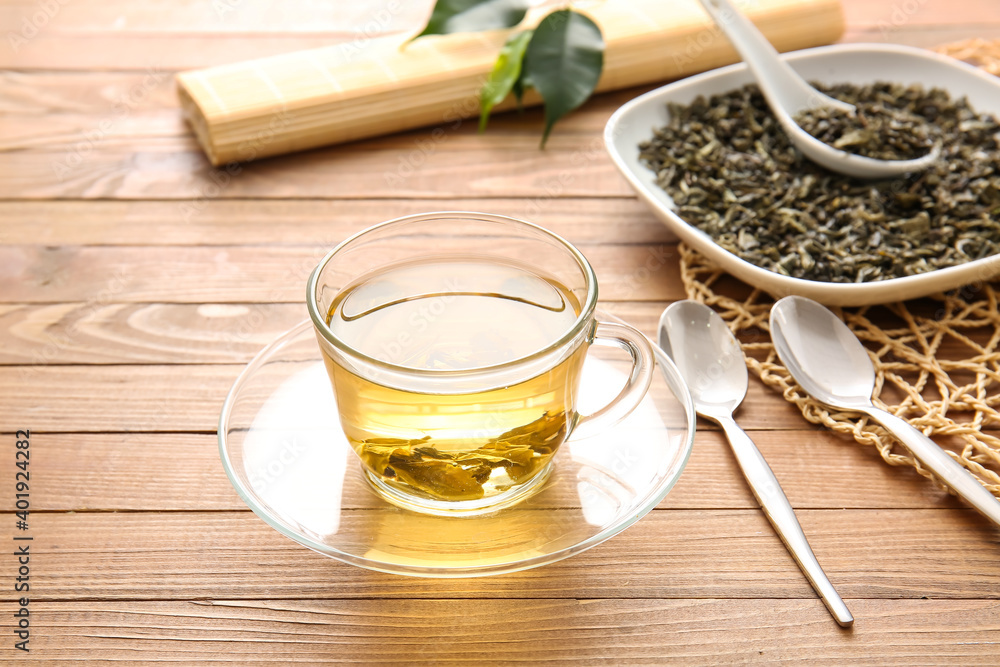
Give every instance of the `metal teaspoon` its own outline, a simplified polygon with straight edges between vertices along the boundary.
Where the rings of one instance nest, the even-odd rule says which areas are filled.
[[[744,398],[748,387],[748,375],[743,354],[736,339],[720,316],[707,306],[694,301],[687,300],[674,303],[664,310],[659,323],[659,346],[673,359],[690,391],[697,414],[717,422],[724,431],[746,480],[771,524],[838,624],[847,628],[853,624],[853,616],[827,577],[811,549],[791,506],[769,466],[750,438],[734,421],[732,414]]]
[[[813,398],[833,408],[858,412],[870,417],[891,432],[917,460],[980,512],[996,524],[1000,526],[1000,502],[967,471],[925,435],[904,420],[874,406],[871,397],[875,384],[874,367],[863,345],[841,320],[819,303],[803,297],[789,296],[778,301],[772,308],[770,315],[771,336],[778,355],[797,383]]]

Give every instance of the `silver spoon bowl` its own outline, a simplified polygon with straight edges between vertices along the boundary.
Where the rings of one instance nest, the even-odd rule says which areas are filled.
[[[749,436],[736,424],[732,415],[745,397],[748,386],[748,375],[743,354],[738,342],[720,316],[707,306],[694,301],[687,300],[674,303],[663,312],[659,326],[659,345],[675,363],[690,391],[697,413],[719,424],[725,433],[744,476],[757,500],[777,533],[838,624],[848,628],[853,622],[853,616],[827,577],[814,554],[788,500],[768,464]]]
[[[859,340],[839,318],[820,304],[804,297],[790,296],[779,300],[772,308],[770,315],[771,335],[777,354],[794,379],[810,396],[830,407],[865,414],[884,427],[921,463],[958,495],[996,524],[1000,526],[1000,502],[967,471],[929,438],[904,420],[874,406],[871,398],[875,383],[875,371],[867,352]]]

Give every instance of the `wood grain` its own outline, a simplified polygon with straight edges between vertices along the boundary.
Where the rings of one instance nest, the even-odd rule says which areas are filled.
[[[110,70],[143,71],[151,68],[181,70],[233,63],[260,57],[283,54],[300,50],[326,47],[333,43],[351,43],[353,37],[341,33],[239,34],[147,34],[110,31],[63,33],[55,31],[41,31],[14,52],[7,49],[0,51],[0,67],[21,70]],[[228,4],[225,0],[219,0],[219,5]]]
[[[31,458],[33,508],[37,511],[83,511],[246,510],[246,504],[239,498],[223,472],[215,434],[77,433],[52,434],[35,431],[34,440],[40,445]],[[845,437],[821,430],[765,431],[754,432],[754,440],[768,461],[793,506],[806,509],[940,509],[965,507],[959,500],[938,489],[911,470],[886,466],[871,447],[861,447]],[[705,429],[698,431],[691,457],[678,483],[659,507],[673,509],[753,509],[757,506],[720,432]],[[579,506],[579,497],[552,497],[553,507]],[[13,459],[1,458],[0,474],[13,479],[15,471]],[[0,511],[15,511],[13,496],[0,496]],[[820,470],[827,472],[822,483],[815,482]],[[358,503],[351,507],[373,507],[374,503]],[[354,487],[353,498],[365,497]]]
[[[151,303],[117,300],[110,292],[89,301],[50,304],[0,303],[0,365],[95,364],[147,363],[154,364],[215,363],[247,363],[261,348],[307,318],[304,300],[291,303],[235,303],[217,302],[195,303]],[[624,320],[655,340],[660,316],[668,301],[599,301],[602,310]],[[949,336],[936,348],[939,359],[967,359],[972,351],[963,343]],[[866,315],[878,326],[899,328],[903,324],[889,319],[882,310],[869,310]],[[933,314],[936,302],[929,302],[927,317]],[[759,332],[758,342],[769,341],[765,332]]]
[[[129,303],[116,300],[110,293],[90,301],[49,304],[0,304],[0,365],[97,364],[148,363],[155,364],[228,363],[247,363],[266,345],[307,318],[304,301],[292,303]],[[655,338],[658,319],[667,302],[601,302],[601,307]]]
[[[916,28],[949,28],[956,23],[978,17],[986,24],[1000,24],[1000,14],[995,3],[990,0],[968,0],[962,3],[962,11],[957,14],[953,4],[923,0],[918,0],[912,3],[897,3],[867,2],[859,0],[848,0],[843,3],[845,19],[852,27],[880,27],[887,23],[899,32],[905,28],[908,33]]]
[[[599,134],[610,113],[645,87],[599,96],[560,123],[545,153],[535,147],[541,112],[499,114],[481,138],[467,122],[433,145],[427,129],[245,166],[236,177],[209,168],[179,117],[173,75],[178,70],[353,40],[385,0],[357,2],[188,0],[172,3],[78,0],[66,3],[21,49],[0,49],[0,400],[6,420],[0,426],[0,479],[12,479],[11,431],[31,427],[31,653],[14,651],[12,634],[0,647],[0,663],[75,664],[94,662],[205,664],[665,664],[996,665],[1000,641],[1000,531],[910,470],[886,466],[874,450],[808,425],[794,409],[754,379],[740,416],[777,474],[825,568],[858,619],[850,632],[836,627],[752,499],[718,430],[702,421],[687,470],[659,508],[620,535],[574,558],[540,569],[493,578],[441,581],[381,575],[327,559],[288,540],[247,510],[222,471],[214,430],[223,397],[249,357],[282,329],[304,318],[302,286],[317,251],[377,221],[432,209],[463,208],[503,213],[539,222],[581,246],[607,283],[604,306],[651,334],[660,308],[681,295],[672,236],[634,196],[604,157]],[[1000,17],[991,0],[908,2],[844,0],[848,40],[930,45],[972,37],[1000,38]],[[39,0],[4,0],[0,5],[5,40],[41,7]],[[430,8],[431,0],[400,3],[401,14],[381,31],[402,30]],[[0,494],[0,540],[14,532],[10,487]],[[376,521],[379,514],[359,503],[353,521]],[[12,581],[14,558],[0,559],[0,579]],[[0,613],[15,611],[10,594],[0,601]]]
[[[202,67],[341,43],[362,47],[373,38],[413,29],[430,14],[430,0],[400,2],[326,3],[303,0],[277,4],[253,0],[202,0],[161,4],[89,0],[61,3],[45,10],[35,2],[20,0],[0,5],[0,22],[19,38],[0,53],[0,68],[66,70],[136,70],[152,64],[173,69]]]
[[[172,118],[180,121],[180,109],[174,86],[172,70],[159,68],[146,71],[94,71],[6,70],[0,72],[0,110],[10,115],[11,121],[22,121],[43,112],[56,121],[74,121],[89,130],[105,117],[113,115],[122,107],[137,118],[136,130],[146,120]],[[560,120],[559,127],[566,135],[601,130],[608,119],[603,105],[584,105]],[[493,131],[516,135],[531,133],[536,120],[542,123],[543,115],[539,109],[528,108],[522,115],[515,112],[498,114],[489,121]],[[597,98],[617,107],[642,93],[655,88],[659,84],[649,84],[603,93]],[[13,125],[44,137],[37,127]],[[2,136],[16,137],[16,131],[5,129]],[[54,142],[59,141],[59,136],[47,139]],[[475,124],[462,124],[473,129]]]
[[[0,110],[9,115],[9,121],[16,123],[21,116],[43,113],[56,123],[61,115],[80,118],[91,118],[98,121],[120,109],[144,118],[163,117],[178,118],[179,110],[175,92],[168,75],[160,76],[160,70],[141,72],[116,72],[88,71],[78,72],[1,70],[0,78]],[[27,130],[39,136],[46,136],[36,127],[27,126]],[[19,136],[15,131],[5,130],[3,135],[9,139]]]
[[[0,130],[0,151],[27,150],[62,152],[64,157],[60,161],[70,167],[83,168],[73,162],[75,153],[88,153],[92,150],[117,151],[131,149],[183,152],[200,150],[177,109],[140,111],[114,103],[91,114],[55,113],[45,127],[40,129],[29,113],[12,113]],[[429,152],[444,149],[446,141],[448,150],[479,150],[503,147],[537,151],[540,131],[544,124],[542,110],[533,107],[520,114],[499,112],[490,125],[492,131],[480,135],[470,121],[443,121],[437,116],[430,128],[388,133],[365,142],[370,149],[402,149]],[[629,88],[623,93],[596,96],[593,104],[570,118],[573,122],[560,122],[558,135],[554,134],[545,146],[549,149],[603,153],[602,131],[612,113],[622,104],[652,87]],[[87,77],[94,79],[93,84],[100,85],[105,77]]]
[[[821,603],[759,510],[741,510],[656,510],[611,540],[581,554],[545,567],[497,577],[436,580],[378,573],[337,562],[302,547],[275,531],[251,512],[32,513],[32,600],[62,600],[252,598],[327,599],[380,598],[801,598]],[[845,598],[899,598],[1000,599],[1000,562],[995,556],[1000,540],[996,531],[973,510],[914,510],[798,510],[798,518],[828,576]],[[377,545],[382,531],[392,529],[398,510],[359,510],[342,514],[339,532]],[[0,573],[12,569],[8,558]]]
[[[447,141],[434,142],[429,130],[423,143],[414,142],[380,150],[351,144],[235,166],[229,170],[212,168],[198,151],[161,150],[152,145],[139,150],[93,148],[90,142],[70,151],[19,151],[6,154],[0,165],[0,199],[63,199],[67,198],[174,199],[202,201],[239,198],[328,198],[351,199],[381,197],[423,198],[518,197],[544,202],[553,197],[630,196],[631,192],[604,152],[528,148],[508,151],[500,144],[478,150],[451,150]]]
[[[413,28],[428,17],[433,0],[414,0],[404,3],[394,3],[383,0],[360,3],[320,3],[309,0],[292,0],[277,6],[267,0],[240,0],[230,3],[222,3],[211,0],[196,0],[158,5],[131,2],[127,0],[76,0],[60,6],[47,27],[60,33],[133,33],[138,35],[163,34],[174,36],[197,34],[217,35],[234,34],[245,38],[254,34],[279,34],[294,35],[322,33],[332,38],[352,36],[356,33],[364,33],[367,23],[387,10],[390,15],[382,19],[383,29],[405,30]],[[0,7],[0,20],[15,25],[23,17],[29,17],[40,9],[33,0],[5,0]]]
[[[28,428],[38,431],[134,432],[157,431],[188,431],[215,432],[223,400],[243,366],[115,366],[102,367],[98,373],[92,366],[31,366],[0,368],[0,400],[20,422],[15,428]]]
[[[62,13],[17,48],[0,51],[0,68],[28,71],[144,71],[151,67],[169,71],[198,68],[341,43],[352,45],[370,39],[412,29],[429,5],[429,1],[399,3],[401,12],[383,22],[365,20],[359,27],[337,17],[342,11],[349,16],[374,16],[370,3],[341,3],[327,19],[303,29],[301,16],[316,14],[302,10],[293,2],[282,3],[283,12],[261,10],[239,11],[249,0],[220,0],[214,3],[176,3],[180,7],[159,6],[154,17],[142,3],[113,3],[121,10],[113,13],[96,2],[95,12]],[[953,5],[936,0],[908,3],[888,1],[842,0],[849,29],[841,41],[891,42],[930,47],[975,35],[993,39],[1000,35],[1000,20],[990,0],[970,0],[974,9],[954,11]],[[15,4],[4,24],[12,26],[17,35],[24,29],[20,19],[36,5],[29,0]],[[208,26],[191,21],[192,15],[208,21]],[[274,21],[274,25],[263,25],[266,19]],[[144,26],[129,31],[129,25]]]
[[[203,202],[197,213],[178,225],[181,203],[173,201],[0,201],[0,240],[7,244],[74,245],[212,246],[239,245],[311,245],[320,240],[343,239],[371,225],[399,217],[436,210],[457,209],[492,213],[528,219],[578,244],[666,244],[677,239],[637,198],[559,198],[535,205],[529,201],[505,198],[434,201],[403,199],[339,200],[212,200]]]
[[[848,664],[862,666],[958,665],[992,667],[1000,634],[1000,604],[993,600],[850,600],[857,621],[852,631],[837,631],[820,603],[812,600],[381,600],[249,601],[216,599],[187,602],[55,602],[37,604],[38,637],[25,663],[74,659],[164,661],[192,664],[322,664],[343,662],[461,666],[473,664],[605,664],[610,650],[616,664],[644,665],[713,664]]]
[[[847,30],[839,42],[845,43],[882,43],[903,44],[916,47],[932,49],[939,46],[965,40],[972,36],[990,40],[1000,39],[1000,21],[994,20],[984,17],[983,23],[970,23],[966,25],[950,25],[922,26],[907,28],[905,23],[898,28],[891,23],[887,26],[861,27]],[[880,5],[884,11],[891,12],[892,4]]]
[[[213,363],[246,363],[267,344],[307,317],[304,303],[246,304],[207,303],[203,304],[109,303],[96,300],[92,302],[70,302],[48,305],[0,304],[0,364],[30,364]]]
[[[6,116],[4,126],[0,130],[0,151],[9,151],[29,149],[40,149],[65,152],[68,156],[75,152],[90,150],[97,146],[103,149],[112,148],[120,149],[140,141],[147,145],[172,148],[176,150],[189,150],[193,148],[192,141],[182,120],[176,111],[131,112],[123,115],[106,109],[103,115],[53,114],[44,127],[39,127],[36,120],[26,113]]]
[[[0,290],[10,302],[53,303],[72,301],[111,303],[167,301],[193,303],[217,302],[244,303],[303,302],[307,277],[326,253],[344,239],[332,232],[303,246],[178,247],[174,246],[64,246],[14,245],[0,247]],[[671,260],[677,256],[676,245],[622,245],[600,244],[581,248],[596,271],[603,298],[610,300],[673,300],[684,297],[677,264]],[[396,249],[402,253],[407,249],[401,244]]]
[[[202,365],[10,366],[0,367],[0,402],[21,420],[15,428],[26,426],[40,432],[215,432],[222,404],[228,391],[245,366],[239,365]],[[741,409],[741,424],[747,429],[798,430],[807,424],[794,406],[780,399],[760,382],[753,382]]]

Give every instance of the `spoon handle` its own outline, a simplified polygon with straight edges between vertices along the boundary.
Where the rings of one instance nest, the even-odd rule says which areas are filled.
[[[777,50],[746,16],[729,0],[700,0],[709,15],[726,36],[753,72],[764,95],[773,99],[773,103],[783,108],[791,115],[803,110],[818,107],[831,107],[853,112],[855,107],[822,93],[810,85],[786,62],[779,55]]]
[[[853,624],[854,618],[826,575],[813,552],[788,500],[768,464],[749,436],[730,418],[716,419],[726,434],[744,476],[765,514],[795,560],[825,604],[838,624],[846,628]]]
[[[1000,525],[1000,502],[965,469],[929,438],[902,418],[873,406],[862,410],[892,433],[919,462],[931,471],[949,487],[995,524]]]

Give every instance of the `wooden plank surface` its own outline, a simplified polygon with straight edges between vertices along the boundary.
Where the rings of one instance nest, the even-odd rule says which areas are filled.
[[[339,43],[362,49],[374,38],[413,30],[429,15],[431,1],[403,2],[380,0],[358,3],[300,1],[284,8],[262,0],[195,0],[172,3],[138,3],[121,1],[83,0],[45,5],[21,0],[0,4],[0,22],[13,28],[6,36],[11,48],[0,51],[0,67],[20,69],[139,70],[151,65],[180,69],[227,63]]]
[[[958,665],[992,667],[1000,634],[1000,603],[984,600],[858,600],[851,602],[858,619],[852,632],[831,631],[825,610],[816,601],[713,599],[669,600],[596,599],[592,600],[500,600],[485,604],[480,600],[411,600],[247,601],[218,599],[186,602],[110,602],[38,603],[40,643],[30,659],[71,662],[75,659],[149,661],[154,655],[191,664],[296,664],[345,663],[466,665],[475,664],[604,664],[612,653],[616,664],[653,665],[696,664],[846,664],[866,666]]]
[[[179,110],[172,108],[143,110],[131,106],[121,107],[118,100],[93,113],[58,112],[53,114],[51,126],[41,131],[24,110],[36,105],[34,100],[19,99],[15,103],[8,97],[12,112],[0,135],[0,150],[30,149],[64,153],[58,160],[70,167],[83,167],[73,163],[73,153],[84,153],[99,145],[103,149],[133,148],[137,145],[148,145],[150,150],[183,152],[197,148]],[[498,113],[494,130],[500,128],[504,133],[478,134],[475,121],[439,120],[435,125],[449,135],[430,135],[423,129],[375,138],[365,142],[367,149],[382,148],[398,149],[400,139],[406,137],[413,142],[414,148],[464,150],[501,146],[538,149],[538,138],[533,128],[543,122],[543,114],[538,108],[524,110],[523,115]],[[582,150],[593,146],[604,149],[593,142],[616,107],[655,86],[642,86],[600,97],[601,104],[589,105],[560,125],[561,132],[547,148]],[[118,80],[120,76],[82,77],[81,85],[98,85],[106,79]],[[164,76],[159,85],[170,91],[170,79]],[[46,80],[46,76],[28,75],[31,80]]]
[[[59,3],[58,10],[40,13],[38,4],[27,0],[0,4],[3,25],[10,25],[14,34],[22,38],[0,53],[0,67],[22,70],[141,71],[151,66],[174,70],[203,67],[342,43],[361,49],[373,38],[414,30],[429,12],[431,0],[400,2],[369,0],[363,3],[288,2],[291,11],[279,11],[263,0],[202,0],[157,5],[153,11],[147,3],[105,2],[94,0]],[[964,0],[958,10],[942,0],[916,0],[912,2],[845,0],[846,41],[889,41],[927,47],[974,34],[985,37],[1000,35],[1000,14],[991,0]]]
[[[42,432],[94,432],[111,431],[146,432],[215,431],[224,397],[242,370],[243,365],[139,365],[123,364],[100,367],[77,365],[10,366],[0,367],[0,390],[11,413],[31,422],[28,426]],[[807,424],[794,406],[777,400],[773,392],[760,383],[754,382],[742,407],[741,423],[748,429],[800,429]],[[109,404],[115,405],[115,411],[101,410]]]
[[[63,433],[39,435],[40,447],[32,459],[36,510],[49,512],[82,511],[246,510],[245,506],[222,473],[216,434],[166,433]],[[873,448],[858,445],[848,438],[817,429],[755,431],[753,437],[775,473],[791,503],[797,508],[886,509],[963,509],[961,501],[940,490],[909,469],[884,466]],[[685,472],[660,508],[668,509],[752,509],[757,507],[720,432],[706,429],[697,432],[694,450]],[[14,460],[0,459],[0,475],[14,478]],[[15,511],[15,498],[0,496],[0,511]],[[558,498],[553,501],[561,506],[578,505],[578,498]],[[814,481],[819,471],[831,471],[821,485]],[[83,469],[80,464],[84,459],[90,463]]]
[[[263,33],[297,35],[315,33],[327,34],[331,40],[338,40],[371,30],[367,23],[384,12],[390,15],[382,18],[383,30],[394,29],[398,31],[413,28],[428,15],[432,3],[427,0],[401,3],[385,0],[348,4],[310,0],[297,3],[296,11],[286,11],[266,0],[237,0],[233,2],[215,2],[211,0],[188,0],[165,4],[132,2],[128,0],[75,0],[51,9],[52,16],[45,28],[60,33],[132,33],[144,36],[151,34],[185,35],[200,34],[214,35],[235,34],[242,36]],[[30,0],[5,0],[0,6],[0,20],[14,25],[23,17],[29,17],[40,9],[37,3]]]
[[[220,301],[254,303],[304,301],[304,286],[313,268],[342,238],[331,234],[303,246],[227,246],[223,247],[155,246],[74,246],[8,245],[0,248],[0,265],[7,267],[0,279],[0,289],[10,300],[26,303],[55,303],[73,301],[123,302],[172,300],[199,303]],[[676,262],[676,244],[600,244],[583,248],[599,279],[602,296],[609,300],[672,300],[684,297]]]
[[[118,291],[111,289],[118,284],[113,275],[106,287],[90,300],[48,304],[26,303],[8,303],[0,306],[0,366],[36,366],[50,364],[124,364],[247,363],[265,345],[308,317],[302,302],[223,302],[177,303],[130,301],[125,287]],[[603,310],[628,322],[652,338],[656,337],[659,318],[668,301],[606,301],[600,305]],[[936,352],[941,359],[965,359],[970,349],[959,340],[948,336],[940,342]],[[638,273],[633,281],[622,281],[623,290],[632,289],[632,296],[640,296],[645,273]],[[866,314],[876,325],[890,322],[887,311],[878,308]],[[926,300],[928,317],[940,302]],[[650,280],[660,279],[650,272]],[[905,326],[895,321],[894,327]]]
[[[501,576],[441,580],[405,577],[356,568],[310,552],[281,535],[250,512],[128,512],[40,513],[33,515],[34,600],[117,599],[291,598],[296,599],[408,597],[496,598],[815,598],[815,594],[759,510],[656,510],[608,542],[566,560],[542,568]],[[1000,560],[994,556],[1000,544],[997,533],[972,510],[800,510],[796,513],[820,561],[845,598],[895,598],[1000,599]],[[367,536],[366,544],[378,544],[399,520],[398,510],[358,510],[341,514],[342,532]]]
[[[437,202],[407,199],[388,199],[347,201],[294,199],[290,200],[207,200],[194,213],[178,225],[181,203],[173,201],[0,201],[0,220],[4,221],[0,236],[7,245],[142,245],[147,246],[308,245],[339,240],[376,223],[406,215],[424,213],[435,208],[493,212],[502,215],[527,218],[579,244],[629,243],[658,245],[676,241],[676,237],[636,198],[585,198],[555,197],[536,203],[510,198],[444,200]]]
[[[31,652],[17,651],[10,621],[3,622],[0,663],[78,664],[89,662],[208,664],[713,664],[996,665],[1000,649],[1000,530],[911,470],[886,466],[875,450],[808,424],[795,409],[754,379],[739,416],[771,464],[821,561],[858,620],[850,632],[836,627],[757,507],[717,427],[700,421],[691,460],[677,485],[655,511],[614,539],[556,565],[498,577],[445,581],[399,577],[363,570],[316,555],[274,531],[247,509],[223,473],[215,432],[221,401],[244,364],[276,335],[304,319],[304,280],[319,257],[342,239],[374,223],[402,215],[445,209],[483,210],[530,219],[577,243],[597,268],[605,308],[653,335],[661,308],[682,296],[675,239],[635,197],[604,155],[600,131],[615,108],[653,85],[599,96],[559,123],[545,152],[536,149],[542,111],[499,114],[481,137],[471,123],[441,123],[443,139],[435,140],[430,128],[241,166],[235,175],[208,166],[179,114],[172,75],[190,68],[411,30],[427,15],[431,2],[341,1],[189,0],[174,2],[0,0],[6,47],[0,50],[0,407],[0,540],[31,535]],[[968,37],[1000,38],[1000,14],[994,0],[844,0],[847,41],[896,42],[928,47]],[[16,530],[14,430],[32,428],[30,532]],[[356,526],[376,525],[387,517],[360,499],[347,513]],[[10,590],[18,563],[0,558],[0,585]],[[12,591],[0,597],[0,613],[11,620],[17,602]],[[551,511],[568,511],[579,499],[553,496]]]
[[[25,150],[8,153],[0,166],[0,199],[64,199],[68,198],[167,199],[194,200],[192,215],[198,211],[197,202],[216,199],[321,197],[351,199],[384,197],[415,198],[514,197],[543,200],[556,196],[623,196],[632,194],[603,151],[589,147],[560,147],[564,134],[543,152],[538,150],[534,136],[519,149],[508,150],[495,136],[489,140],[493,147],[466,151],[455,143],[442,140],[436,144],[425,135],[391,148],[370,148],[360,144],[349,144],[232,167],[238,179],[225,169],[211,167],[193,144],[181,149],[148,142],[131,150],[120,146],[98,151],[84,138],[80,147],[65,151]],[[190,216],[184,208],[178,213],[182,219]]]

